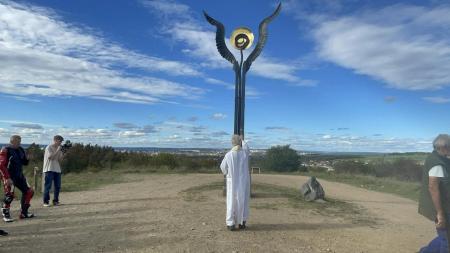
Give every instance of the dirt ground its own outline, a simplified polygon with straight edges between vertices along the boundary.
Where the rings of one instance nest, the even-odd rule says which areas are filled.
[[[31,220],[19,220],[12,223],[0,223],[1,228],[8,229],[10,236],[0,238],[0,252],[173,252],[290,252],[389,253],[416,252],[434,236],[433,224],[417,214],[417,202],[392,195],[374,192],[339,183],[327,182],[319,179],[329,197],[356,204],[361,207],[365,215],[376,222],[369,224],[356,222],[336,216],[322,215],[311,210],[286,206],[278,208],[256,208],[276,200],[262,197],[251,200],[250,218],[248,222],[249,230],[230,232],[225,229],[225,200],[218,189],[203,192],[204,198],[200,201],[187,201],[182,191],[197,186],[219,181],[223,179],[221,175],[202,174],[172,175],[135,175],[126,175],[129,182],[105,186],[97,190],[81,192],[61,193],[62,206],[54,207],[42,207],[40,199],[33,199],[31,210],[38,216]],[[300,176],[272,175],[253,175],[253,183],[263,183],[298,188],[308,179]],[[18,202],[14,202],[13,213],[16,219]]]

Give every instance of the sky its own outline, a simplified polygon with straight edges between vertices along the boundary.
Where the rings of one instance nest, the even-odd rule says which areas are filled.
[[[279,1],[227,1],[97,0],[60,1],[56,0],[12,1],[0,0],[0,142],[7,143],[12,134],[21,134],[23,143],[49,144],[54,135],[59,134],[73,142],[123,147],[228,148],[234,124],[234,74],[231,64],[220,56],[215,45],[215,28],[204,19],[203,10],[224,25],[227,44],[238,60],[239,52],[228,43],[232,30],[244,26],[252,30],[257,41],[259,23],[274,11]],[[306,151],[391,152],[431,151],[433,138],[442,133],[450,133],[450,123],[450,5],[448,1],[285,0],[279,15],[268,26],[268,39],[263,51],[247,74],[245,134],[252,148],[268,148],[275,145],[289,145],[293,148]],[[245,58],[253,49],[255,44],[244,52]]]

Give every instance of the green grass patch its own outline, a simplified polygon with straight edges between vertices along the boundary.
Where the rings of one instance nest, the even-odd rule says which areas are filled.
[[[338,200],[327,198],[325,202],[309,202],[304,199],[298,190],[293,188],[269,184],[257,183],[252,183],[252,198],[250,202],[250,208],[260,209],[277,210],[288,208],[303,210],[308,210],[313,213],[330,217],[336,217],[347,220],[354,224],[376,225],[377,221],[369,217],[364,209],[354,204]],[[215,191],[217,195],[221,195],[223,187],[223,181],[220,181],[189,188],[179,193],[185,201],[207,202],[212,200],[209,196],[211,191]]]
[[[319,179],[323,179],[329,181],[339,182],[362,188],[374,191],[389,193],[393,194],[416,201],[418,201],[421,187],[421,184],[418,182],[412,182],[402,181],[394,179],[388,178],[379,178],[374,176],[358,175],[348,174],[332,173],[310,172],[305,173],[300,173],[300,175],[309,176],[314,176]]]
[[[121,183],[130,181],[130,179],[126,178],[124,172],[116,171],[105,170],[101,172],[93,172],[75,173],[63,174],[62,179],[62,192],[67,192],[82,191],[96,189],[102,186],[113,184]]]
[[[180,193],[184,200],[187,201],[194,201],[203,202],[207,200],[208,198],[203,193],[210,191],[218,190],[222,191],[223,187],[223,181],[219,181],[221,182],[215,182],[207,184],[192,187],[185,190]]]
[[[70,173],[62,175],[62,181],[61,192],[69,192],[90,190],[99,188],[99,187],[111,184],[126,182],[130,182],[130,179],[126,177],[124,173],[116,171],[108,171],[104,170],[106,171],[98,172]],[[38,175],[37,180],[37,189],[35,192],[34,198],[40,198],[42,195],[42,177]],[[20,201],[21,197],[21,192],[17,189],[15,191],[15,200]],[[34,176],[28,176],[27,179],[32,188],[34,184]],[[0,199],[3,199],[4,195],[3,191],[0,191]],[[138,180],[137,178],[132,180]]]

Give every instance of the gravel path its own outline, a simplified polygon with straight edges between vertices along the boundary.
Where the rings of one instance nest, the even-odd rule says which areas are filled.
[[[185,201],[182,191],[189,188],[223,180],[221,175],[202,174],[172,175],[135,175],[125,175],[130,182],[110,185],[92,191],[61,193],[62,206],[45,208],[41,206],[39,198],[32,201],[32,210],[38,215],[35,219],[10,223],[0,225],[10,231],[10,236],[0,238],[0,252],[122,252],[289,252],[390,253],[415,252],[434,236],[433,224],[417,214],[417,202],[392,195],[374,192],[342,184],[320,180],[328,196],[358,205],[374,223],[370,225],[355,223],[337,216],[325,216],[311,210],[283,206],[279,208],[257,208],[266,204],[281,203],[282,200],[273,198],[252,198],[248,231],[229,232],[225,228],[225,201],[220,190],[210,190],[203,193],[204,199],[193,201]],[[268,175],[253,175],[253,182],[266,183],[297,188],[308,179],[302,176]],[[14,208],[18,207],[18,202],[14,202]],[[18,209],[13,209],[15,217]]]

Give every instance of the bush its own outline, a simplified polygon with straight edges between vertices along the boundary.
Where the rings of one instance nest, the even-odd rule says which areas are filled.
[[[266,153],[264,160],[264,167],[270,170],[281,172],[293,171],[297,171],[299,168],[300,157],[296,151],[289,146],[291,145],[286,145],[284,146],[275,146],[270,148]]]
[[[403,158],[398,158],[392,162],[388,162],[378,163],[373,165],[373,169],[375,176],[380,177],[390,177],[395,178],[400,180],[413,181],[421,181],[422,175],[422,166],[418,164],[415,160]]]
[[[336,173],[360,174],[365,174],[363,175],[372,174],[372,167],[368,164],[355,160],[341,160],[343,161],[338,161],[333,164]]]

